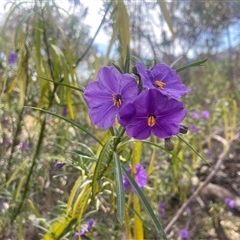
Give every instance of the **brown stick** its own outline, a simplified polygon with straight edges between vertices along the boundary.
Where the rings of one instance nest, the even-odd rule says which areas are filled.
[[[224,147],[224,149],[222,153],[220,154],[216,164],[214,168],[202,184],[199,185],[199,186],[191,196],[182,206],[177,212],[170,222],[168,224],[164,230],[166,234],[167,233],[178,219],[185,209],[190,203],[192,201],[197,197],[202,189],[208,184],[219,169],[223,161],[224,156],[225,157],[229,150],[229,143],[223,138],[217,135],[214,135],[212,138],[222,143]]]

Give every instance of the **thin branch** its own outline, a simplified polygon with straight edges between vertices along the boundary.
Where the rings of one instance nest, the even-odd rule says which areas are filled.
[[[169,232],[169,231],[175,223],[185,210],[186,208],[190,203],[192,201],[198,196],[200,192],[211,180],[217,172],[222,164],[224,158],[228,152],[229,150],[229,143],[223,138],[217,135],[214,135],[212,138],[222,143],[224,148],[223,152],[220,155],[215,166],[211,172],[202,184],[199,185],[199,186],[191,196],[182,206],[177,212],[170,222],[168,224],[165,229],[165,233]]]

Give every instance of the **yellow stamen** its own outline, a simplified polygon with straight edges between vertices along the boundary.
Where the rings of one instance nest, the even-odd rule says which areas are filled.
[[[148,126],[153,127],[156,123],[156,117],[154,115],[150,115],[149,117],[148,115]]]
[[[112,94],[113,100],[113,104],[114,106],[119,108],[122,104],[122,100],[121,95],[117,94]]]
[[[162,90],[164,90],[164,86],[167,84],[161,81],[157,80],[156,79],[155,84],[156,86]]]

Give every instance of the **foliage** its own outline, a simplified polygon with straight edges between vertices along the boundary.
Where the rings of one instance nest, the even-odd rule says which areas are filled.
[[[210,228],[218,229],[217,224],[227,211],[227,207],[235,208],[234,204],[224,206],[224,198],[220,197],[212,202],[201,195],[205,207],[200,206],[193,196],[205,180],[201,178],[201,167],[213,164],[214,157],[219,158],[219,163],[226,156],[228,148],[236,136],[239,100],[238,95],[239,53],[216,55],[209,50],[206,55],[202,52],[193,62],[186,57],[176,58],[173,52],[176,41],[187,45],[184,54],[194,46],[193,39],[201,40],[209,30],[217,36],[237,19],[238,1],[231,1],[231,8],[224,2],[218,5],[206,0],[202,6],[192,0],[189,6],[184,2],[172,2],[156,1],[156,3],[120,1],[103,2],[103,19],[94,37],[90,38],[89,27],[83,23],[88,11],[80,1],[70,1],[69,12],[56,1],[38,1],[8,3],[9,10],[4,23],[1,27],[0,56],[0,116],[1,121],[0,156],[1,169],[0,186],[0,239],[31,239],[106,239],[111,233],[112,239],[177,239],[182,231],[192,239],[202,239]],[[189,127],[189,132],[184,136],[180,134],[171,138],[167,144],[174,144],[174,150],[170,151],[165,140],[152,136],[145,140],[128,139],[124,127],[117,125],[107,130],[99,129],[91,123],[83,93],[88,81],[95,78],[100,66],[113,64],[121,73],[133,73],[136,61],[142,59],[149,69],[158,61],[169,63],[180,75],[184,83],[192,88],[192,92],[183,97],[184,104],[189,113],[183,124]],[[108,48],[104,56],[99,56],[93,41],[103,26],[110,36]],[[148,183],[142,191],[136,181],[134,167],[139,164],[143,165],[148,177]],[[146,11],[150,7],[160,19],[162,30],[156,33],[162,38],[157,38],[154,26],[155,18]],[[123,173],[132,186],[133,191],[124,191],[122,179]],[[216,9],[222,9],[220,19],[214,20]],[[188,18],[176,17],[179,12],[173,9],[181,9],[181,14],[187,14]],[[181,218],[176,220],[172,216],[180,211]],[[192,209],[183,208],[185,202]],[[197,20],[191,26],[189,19]],[[223,147],[217,145],[215,141],[223,143]],[[214,150],[218,151],[216,156],[211,155]],[[175,229],[170,224],[177,221]],[[201,25],[194,25],[201,18]],[[233,195],[226,197],[232,201]],[[228,18],[230,9],[232,18]],[[132,171],[125,170],[130,166]],[[84,235],[80,236],[83,229]]]

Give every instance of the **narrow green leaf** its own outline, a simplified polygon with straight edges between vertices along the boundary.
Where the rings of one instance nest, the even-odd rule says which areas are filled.
[[[19,45],[18,47],[19,40],[18,37],[20,33],[21,28],[23,25],[31,16],[32,15],[35,13],[31,12],[25,15],[24,16],[19,22],[19,23],[16,29],[14,40],[15,45],[15,49],[18,49]]]
[[[174,32],[171,18],[168,10],[166,5],[166,1],[162,0],[158,0],[159,5],[162,13],[167,24],[173,36],[174,36]]]
[[[126,49],[127,54],[124,68],[124,73],[129,73],[130,69],[130,50],[128,45],[127,47],[127,51]]]
[[[107,51],[104,58],[104,65],[107,65],[109,61],[109,57],[112,49],[112,47],[117,37],[118,30],[115,26],[113,29],[113,33],[111,34],[111,38],[109,43],[108,46]]]
[[[115,21],[114,28],[116,27],[119,31],[119,34],[121,46],[121,56],[123,61],[122,63],[124,64],[126,60],[127,54],[126,49],[128,48],[126,47],[130,45],[130,39],[129,22],[129,18],[128,14],[124,1],[119,1],[115,0],[115,5],[117,5],[117,7],[115,17],[116,23]]]
[[[167,240],[167,238],[163,229],[153,211],[150,204],[147,199],[144,195],[141,190],[138,186],[134,179],[132,177],[130,173],[122,166],[122,169],[126,177],[134,189],[140,200],[146,209],[152,220],[157,230],[158,230],[159,236],[161,236],[163,240]]]
[[[107,155],[110,148],[111,150],[111,146],[113,139],[116,137],[110,137],[107,141],[103,146],[99,155],[94,171],[94,173],[92,181],[92,197],[93,201],[95,201],[95,197],[98,190],[97,187],[98,187],[97,182],[97,181],[99,178],[99,174],[102,164],[104,157],[106,157],[106,153]]]
[[[38,76],[38,78],[51,82],[53,82],[55,84],[68,87],[69,88],[71,88],[78,91],[83,92],[84,88],[83,90],[83,87],[79,88],[72,86],[71,85],[60,82],[57,82],[47,78],[41,77]]]
[[[86,133],[94,139],[101,145],[103,145],[101,141],[92,134],[82,126],[79,124],[75,122],[70,119],[64,117],[55,113],[39,108],[37,108],[29,106],[24,106],[27,107],[31,108],[37,110],[38,110],[42,112],[47,113],[51,115],[59,118],[67,122],[80,129]]]
[[[187,69],[193,67],[198,66],[202,66],[206,61],[207,63],[208,59],[203,59],[205,60],[195,62],[179,68],[175,70],[177,71],[175,72],[179,72]]]
[[[76,154],[81,157],[94,160],[95,162],[97,160],[95,156],[89,154],[79,150],[73,150],[71,151],[65,151],[67,152]]]
[[[175,60],[170,66],[172,69],[176,63],[183,57],[181,56]]]
[[[142,140],[144,141],[137,141],[133,139],[131,139],[124,142],[122,142],[118,145],[118,149],[119,149],[127,144],[134,142],[142,142],[156,147],[159,148],[169,154],[173,156],[174,157],[176,157],[179,161],[183,161],[173,152],[175,151],[169,151],[164,147],[156,143],[148,141]]]
[[[120,70],[120,66],[119,68],[116,64],[112,63],[111,64],[121,73],[123,73],[121,69]]]
[[[121,165],[117,154],[115,152],[114,154],[114,171],[116,187],[116,191],[117,207],[117,218],[120,224],[122,224],[124,219],[125,198],[124,190],[123,186],[122,177]]]
[[[203,157],[190,145],[188,141],[187,141],[182,137],[179,135],[177,135],[178,137],[179,138],[192,150],[204,161],[210,166],[211,166],[209,162]]]

